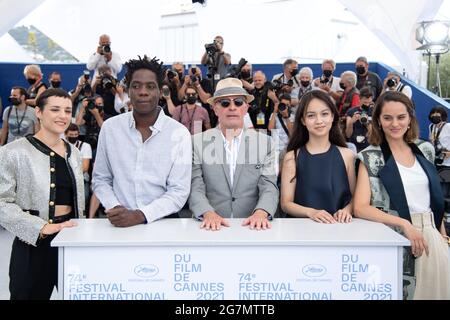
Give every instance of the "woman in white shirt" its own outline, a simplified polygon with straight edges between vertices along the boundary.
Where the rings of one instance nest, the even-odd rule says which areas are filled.
[[[413,299],[450,299],[450,274],[447,238],[443,222],[444,206],[443,196],[436,170],[430,159],[425,158],[424,154],[430,154],[423,149],[428,143],[418,146],[414,143],[418,136],[418,125],[410,99],[398,92],[386,92],[379,97],[372,116],[372,130],[368,141],[372,144],[358,154],[359,164],[357,184],[354,199],[355,215],[361,218],[383,223],[393,227],[411,241],[411,248],[407,247],[404,251],[404,298],[410,298],[414,290]]]

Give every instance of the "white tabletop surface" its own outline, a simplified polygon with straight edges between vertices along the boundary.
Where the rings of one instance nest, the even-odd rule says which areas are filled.
[[[114,227],[107,219],[86,219],[76,220],[78,224],[76,227],[63,229],[52,242],[52,246],[142,246],[232,246],[236,245],[267,246],[291,245],[296,246],[406,246],[410,244],[408,240],[383,224],[359,219],[354,219],[350,224],[321,224],[306,218],[292,218],[288,219],[274,219],[271,229],[258,231],[241,226],[243,219],[229,219],[230,227],[223,227],[218,231],[208,231],[200,229],[200,222],[193,219],[163,219],[149,224],[123,228]]]

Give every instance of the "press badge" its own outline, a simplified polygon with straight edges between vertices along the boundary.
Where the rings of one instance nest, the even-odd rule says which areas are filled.
[[[263,112],[261,112],[257,114],[257,125],[265,125],[265,116]]]

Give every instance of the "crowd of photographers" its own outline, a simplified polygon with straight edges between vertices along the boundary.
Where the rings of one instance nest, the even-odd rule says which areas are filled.
[[[217,125],[217,118],[207,101],[212,95],[219,80],[228,77],[233,77],[241,80],[245,89],[255,97],[245,118],[245,127],[263,131],[278,138],[280,157],[282,157],[292,131],[295,112],[300,99],[307,92],[313,90],[323,90],[333,99],[339,112],[341,128],[348,140],[348,145],[358,152],[368,145],[367,133],[370,128],[372,109],[377,98],[384,91],[395,90],[403,93],[411,99],[411,88],[401,82],[401,75],[391,71],[383,82],[378,75],[369,71],[369,63],[365,57],[360,57],[356,60],[355,69],[346,71],[339,75],[335,75],[336,63],[330,59],[325,59],[322,64],[322,73],[314,79],[312,70],[308,67],[299,68],[297,61],[288,58],[283,64],[283,70],[269,81],[261,70],[253,70],[251,64],[242,57],[236,65],[232,65],[230,55],[224,52],[224,38],[217,35],[212,43],[206,44],[201,63],[208,68],[205,75],[197,65],[186,66],[181,62],[174,62],[166,72],[160,103],[165,113],[183,124],[193,134],[206,130]],[[86,194],[88,200],[90,193],[89,183],[100,130],[104,121],[121,113],[130,112],[133,108],[127,94],[127,89],[124,81],[117,78],[122,69],[122,63],[119,55],[112,50],[110,36],[101,35],[95,53],[88,59],[87,68],[79,78],[76,87],[69,91],[73,104],[73,124],[68,128],[67,139],[81,149],[86,163],[83,167],[85,172]],[[38,65],[28,65],[24,71],[24,75],[30,85],[28,89],[17,87],[12,88],[10,100],[12,106],[5,109],[3,113],[3,125],[0,143],[2,145],[28,134],[34,134],[39,128],[39,124],[33,112],[36,96],[48,87],[63,88],[63,80],[57,71],[51,73],[46,85]],[[94,195],[88,204],[89,216],[93,218],[99,205]]]

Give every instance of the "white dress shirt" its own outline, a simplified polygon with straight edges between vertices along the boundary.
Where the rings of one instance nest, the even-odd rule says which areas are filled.
[[[230,182],[232,187],[233,185],[234,178],[234,174],[236,167],[239,149],[241,142],[243,131],[242,129],[241,132],[238,136],[235,136],[229,143],[226,138],[221,131],[222,138],[223,138],[224,147],[226,154],[226,158],[228,166],[229,164]]]
[[[111,68],[111,73],[113,77],[117,79],[117,75],[119,74],[122,69],[122,65],[120,57],[117,53],[113,52],[112,53],[112,57],[110,61],[108,62],[105,57],[105,56],[98,53],[95,53],[89,57],[89,59],[87,63],[87,69],[92,71],[93,69],[94,71],[93,79],[95,79],[98,74],[98,69],[100,66],[107,65]]]
[[[125,113],[111,118],[104,122],[100,132],[96,158],[93,174],[93,190],[100,201],[107,210],[120,204],[130,210],[140,209],[144,214],[148,223],[180,211],[187,199],[190,192],[192,163],[192,145],[190,133],[182,124],[165,115],[161,108],[158,117],[154,125],[150,127],[152,134],[144,143],[141,134],[136,128],[136,124],[132,112]]]

